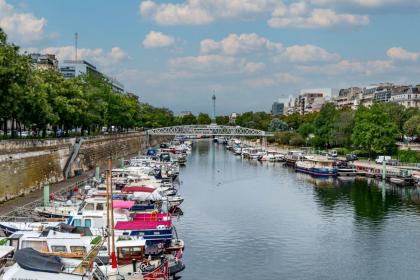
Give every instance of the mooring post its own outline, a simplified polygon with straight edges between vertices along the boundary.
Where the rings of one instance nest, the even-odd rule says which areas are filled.
[[[383,166],[382,171],[382,179],[385,180],[386,180],[386,161],[384,160],[383,159],[382,166],[383,164],[382,168]]]
[[[50,196],[49,185],[47,184],[46,183],[43,187],[43,198],[44,202],[43,200],[44,207],[50,206],[49,205]]]
[[[95,172],[95,177],[98,183],[100,180],[100,168],[97,164]]]

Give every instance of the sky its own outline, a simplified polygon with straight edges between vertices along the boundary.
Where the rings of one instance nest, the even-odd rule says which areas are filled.
[[[291,96],[295,96],[304,88],[343,88],[353,86],[361,87],[380,82],[392,82],[402,84],[420,84],[420,0],[304,0],[300,1],[284,0],[132,0],[118,1],[102,0],[76,0],[68,1],[46,0],[0,0],[0,26],[9,35],[9,40],[21,46],[23,52],[55,53],[59,59],[74,59],[74,33],[79,33],[78,48],[79,58],[89,61],[109,76],[115,77],[125,85],[126,90],[137,94],[142,102],[147,102],[155,106],[171,108],[176,114],[181,111],[212,112],[211,96],[216,93],[218,114],[248,111],[269,111],[273,101],[280,100],[286,102]]]

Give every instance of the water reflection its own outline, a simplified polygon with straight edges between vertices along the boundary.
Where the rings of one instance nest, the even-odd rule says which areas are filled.
[[[183,273],[183,280],[210,279],[214,280],[237,279],[246,280],[267,279],[417,279],[420,272],[420,254],[416,251],[420,241],[420,220],[419,209],[420,193],[418,189],[402,189],[370,179],[348,178],[330,179],[317,179],[284,167],[280,164],[244,160],[225,150],[222,145],[217,145],[207,141],[201,141],[195,145],[187,166],[181,174],[184,216],[177,222],[178,233],[186,242],[187,246],[184,257],[187,268]]]

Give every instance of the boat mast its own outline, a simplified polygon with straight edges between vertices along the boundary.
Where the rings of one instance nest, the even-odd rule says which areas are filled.
[[[109,237],[110,229],[110,224],[109,205],[109,177],[112,176],[112,175],[109,169],[108,169],[106,173],[106,207],[107,219],[106,223],[107,235],[107,246],[109,254],[110,252],[110,235]]]
[[[110,196],[111,216],[111,229],[112,245],[111,258],[112,264],[112,268],[117,268],[116,256],[115,249],[115,233],[114,216],[113,197],[113,191],[112,180],[112,176],[110,176]],[[109,163],[110,173],[112,173],[112,162],[110,158]]]

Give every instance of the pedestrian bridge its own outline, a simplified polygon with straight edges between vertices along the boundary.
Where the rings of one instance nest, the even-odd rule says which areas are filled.
[[[261,130],[254,129],[237,126],[226,126],[214,124],[208,125],[192,125],[176,126],[159,128],[147,130],[147,135],[170,135],[177,136],[175,135],[186,136],[229,136],[234,137],[232,136],[265,137],[272,136],[272,134]]]

